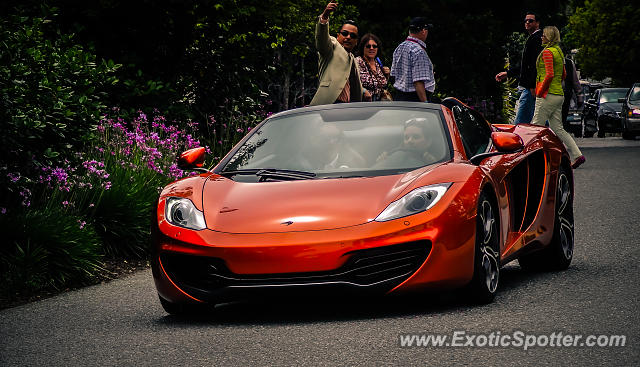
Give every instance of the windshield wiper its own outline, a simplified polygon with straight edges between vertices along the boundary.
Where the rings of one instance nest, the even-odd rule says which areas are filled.
[[[226,177],[237,175],[255,175],[260,177],[261,179],[266,178],[296,179],[310,179],[316,177],[316,173],[310,172],[293,170],[270,168],[266,168],[262,169],[248,169],[225,171],[221,171],[220,174]]]

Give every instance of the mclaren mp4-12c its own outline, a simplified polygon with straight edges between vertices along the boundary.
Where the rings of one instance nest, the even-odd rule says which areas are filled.
[[[461,289],[474,303],[492,302],[498,288],[502,266],[516,259],[524,269],[566,269],[572,260],[574,239],[573,200],[573,176],[568,153],[556,135],[548,128],[526,124],[516,125],[491,124],[479,113],[452,97],[439,103],[389,102],[357,103],[308,107],[273,114],[250,131],[216,166],[204,169],[205,148],[196,148],[181,154],[178,161],[183,170],[194,170],[198,173],[172,183],[162,189],[152,223],[152,270],[160,301],[168,313],[179,314],[225,302],[269,296],[315,294],[395,294],[432,289]]]

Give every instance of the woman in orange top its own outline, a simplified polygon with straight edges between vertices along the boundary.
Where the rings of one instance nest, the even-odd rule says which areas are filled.
[[[560,31],[554,26],[548,26],[543,29],[542,41],[544,48],[538,57],[537,62],[536,99],[535,110],[532,124],[543,125],[548,121],[550,127],[554,132],[563,142],[569,154],[572,161],[572,168],[576,168],[586,161],[584,156],[571,136],[564,130],[562,122],[562,107],[564,99],[564,95],[562,87],[562,82],[566,75],[566,71],[564,67],[564,56],[559,46],[560,38]]]

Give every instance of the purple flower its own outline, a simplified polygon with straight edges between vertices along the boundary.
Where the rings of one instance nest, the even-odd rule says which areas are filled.
[[[173,163],[169,168],[169,173],[168,171],[169,176],[175,179],[177,179],[183,176],[183,172],[182,170],[178,168],[176,163]]]
[[[8,176],[11,181],[11,182],[15,183],[16,182],[21,178],[20,173],[8,173]]]
[[[66,171],[64,169],[60,168],[56,168],[51,171],[51,175],[56,178],[57,182],[60,184],[64,185],[67,183],[68,175]]]
[[[1,208],[0,209],[0,214],[6,214],[7,210],[7,209],[3,207]]]
[[[86,221],[77,220],[77,221],[79,224],[79,228],[82,229],[83,229],[86,224]]]

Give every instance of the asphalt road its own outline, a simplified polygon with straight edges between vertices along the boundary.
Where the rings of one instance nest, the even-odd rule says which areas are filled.
[[[458,295],[424,295],[345,304],[341,302],[284,304],[266,300],[262,303],[221,305],[211,317],[181,319],[166,315],[158,302],[149,270],[120,280],[67,293],[46,300],[0,311],[0,366],[38,365],[54,366],[93,365],[182,365],[199,366],[232,365],[514,365],[640,365],[639,217],[640,213],[640,139],[630,143],[617,138],[579,140],[588,162],[575,172],[576,184],[575,214],[576,218],[575,257],[569,270],[557,273],[524,273],[515,262],[503,269],[500,292],[494,303],[482,307],[467,305]],[[561,332],[565,335],[582,334],[582,342],[589,335],[625,335],[625,347],[534,347],[525,351],[523,347],[422,347],[400,348],[401,333],[437,333],[453,338],[455,331],[490,337],[491,332],[510,335],[517,331],[537,337]]]

